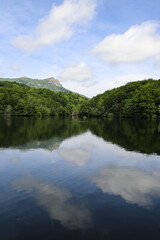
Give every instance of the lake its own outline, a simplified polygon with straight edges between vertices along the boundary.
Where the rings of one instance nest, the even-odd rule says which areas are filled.
[[[51,119],[0,119],[0,240],[30,240],[34,239],[43,240],[77,239],[94,240],[115,240],[119,239],[128,240],[160,240],[160,234],[160,122],[147,120],[118,120],[92,119],[84,121],[77,119],[49,118]]]

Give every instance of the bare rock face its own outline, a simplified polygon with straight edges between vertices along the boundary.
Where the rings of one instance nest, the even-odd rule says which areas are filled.
[[[49,83],[53,84],[59,87],[63,87],[61,83],[60,84],[59,80],[56,79],[52,77],[50,78],[44,79],[50,82]]]
[[[62,84],[56,78],[52,77],[44,79],[34,79],[24,76],[23,76],[19,78],[0,78],[0,81],[6,81],[15,82],[27,85],[28,86],[35,88],[44,88],[57,92],[61,91],[64,92],[71,92],[68,89],[64,88]]]
[[[20,79],[25,80],[31,79],[25,76],[21,76],[23,77],[20,77]]]
[[[58,80],[53,77],[48,78],[43,80],[41,79],[32,79],[25,76],[24,76],[19,79],[26,80],[31,80],[35,81],[33,80],[46,81],[48,83],[53,84],[58,87],[63,87],[61,83],[58,81],[60,80]]]

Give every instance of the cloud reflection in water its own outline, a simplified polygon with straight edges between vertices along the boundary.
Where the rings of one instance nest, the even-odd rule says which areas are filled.
[[[66,160],[71,164],[76,166],[81,167],[85,165],[91,160],[93,151],[97,148],[98,149],[101,145],[101,141],[89,131],[84,134],[65,140],[60,146],[58,151],[60,156],[61,157]]]
[[[90,227],[92,222],[90,212],[83,205],[75,203],[76,202],[70,201],[73,200],[73,195],[69,191],[54,184],[51,184],[45,183],[36,178],[31,176],[28,176],[14,181],[13,183],[13,187],[18,191],[24,191],[28,193],[32,193],[38,202],[39,205],[43,206],[47,210],[49,214],[52,219],[57,220],[61,222],[61,224],[70,229],[82,229]]]
[[[97,186],[101,188],[104,193],[114,194],[115,195],[119,195],[125,200],[130,203],[135,203],[141,206],[148,206],[152,205],[152,198],[155,196],[160,196],[160,171],[158,170],[153,170],[151,174],[144,172],[138,168],[124,167],[113,166],[109,166],[99,171],[99,173],[91,178],[96,184]]]

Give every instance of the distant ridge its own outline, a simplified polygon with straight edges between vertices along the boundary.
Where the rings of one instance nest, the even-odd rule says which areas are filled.
[[[69,92],[71,91],[63,87],[61,83],[56,79],[52,77],[45,79],[35,79],[29,78],[25,76],[23,76],[19,78],[0,78],[0,81],[6,81],[13,82],[22,83],[34,88],[44,88],[49,89],[56,92],[62,91],[63,92]]]

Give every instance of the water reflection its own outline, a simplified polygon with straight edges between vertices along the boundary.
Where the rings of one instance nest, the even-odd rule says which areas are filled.
[[[78,136],[69,138],[61,143],[58,149],[52,152],[35,150],[34,152],[28,152],[24,153],[20,151],[16,150],[12,150],[12,155],[16,152],[15,156],[12,160],[12,164],[17,163],[17,160],[21,159],[21,163],[23,163],[24,170],[29,169],[37,169],[40,175],[44,172],[43,168],[50,168],[50,174],[54,181],[65,183],[69,188],[74,186],[73,191],[83,194],[84,190],[83,184],[81,187],[81,182],[85,181],[85,187],[91,183],[95,184],[93,191],[97,188],[102,190],[106,194],[120,196],[128,203],[146,207],[147,206],[152,206],[154,197],[160,197],[160,164],[159,157],[155,155],[149,156],[138,153],[129,152],[122,149],[117,146],[113,145],[94,135],[90,132],[87,132]],[[18,181],[16,185],[16,189],[37,192],[40,188],[45,189],[44,184],[39,180],[33,177],[29,177],[27,178],[23,178]],[[73,198],[65,198],[66,194],[66,189],[65,194],[58,187],[53,184],[49,186],[46,182],[47,189],[54,193],[53,188],[58,190],[56,192],[61,192],[64,197],[59,202],[67,205],[65,199],[67,200]],[[52,202],[55,197],[51,194],[47,193],[48,195],[47,199]],[[68,205],[69,212],[74,212],[72,211]],[[37,197],[41,194],[35,194],[37,199]],[[68,189],[68,196],[71,191]],[[37,202],[42,202],[39,198]],[[46,206],[45,202],[43,205]],[[30,170],[28,172],[30,175]],[[78,210],[77,213],[79,215]]]
[[[59,118],[37,119],[12,119],[6,120],[0,117],[0,147],[2,148],[13,147],[17,147],[21,149],[42,148],[50,150],[53,150],[59,146],[59,143],[63,141],[63,139],[73,136],[86,131],[88,127],[82,122],[76,121],[78,120],[71,121],[71,119],[65,118]]]
[[[73,137],[67,140],[66,140],[60,144],[60,146],[58,150],[59,155],[64,159],[70,163],[70,164],[80,166],[78,167],[83,166],[89,162],[91,155],[92,149],[95,148],[95,145],[92,140],[94,137],[90,132],[86,132],[88,133],[85,133],[85,138],[83,134],[78,136],[79,137]]]
[[[111,142],[120,146],[130,151],[135,151],[143,153],[150,154],[156,153],[156,154],[160,155],[160,148],[159,144],[160,140],[160,121],[152,120],[153,121],[148,120],[128,119],[123,119],[117,120],[115,119],[110,121],[106,120],[107,121],[102,121],[101,125],[97,127],[91,126],[91,130],[95,135],[103,137],[104,140]]]
[[[118,120],[96,119],[89,119],[88,121],[74,120],[67,118],[32,119],[9,119],[8,121],[0,118],[0,148],[5,148],[12,147],[22,149],[38,149],[43,148],[52,151],[58,148],[60,143],[65,139],[76,135],[81,134],[87,131],[91,131],[95,135],[102,138],[106,141],[116,144],[130,151],[135,151],[148,154],[152,154],[154,153],[160,155],[160,149],[159,145],[160,139],[160,121],[140,120],[134,120],[122,119]]]
[[[147,206],[152,205],[152,198],[156,196],[160,196],[160,169],[152,169],[151,173],[147,173],[137,168],[121,167],[113,166],[109,166],[99,171],[97,175],[92,177],[92,179],[96,184],[97,186],[101,188],[104,193],[112,194],[115,195],[119,195],[125,200],[130,203],[135,203],[141,206]]]
[[[61,188],[55,184],[50,184],[43,182],[40,180],[36,178],[31,176],[27,176],[20,179],[16,180],[12,183],[12,186],[18,191],[24,191],[28,193],[30,193],[31,192],[38,202],[38,204],[44,207],[48,212],[51,219],[60,221],[62,225],[70,229],[83,229],[91,227],[91,215],[89,211],[81,204],[77,204],[77,203],[73,201],[73,196],[71,192],[64,188]]]
[[[85,121],[55,118],[42,120],[12,119],[8,121],[0,119],[0,207],[0,239],[44,239],[48,240],[53,239],[75,239],[114,239],[134,240],[141,239],[159,239],[160,235],[159,228],[160,210],[159,206],[160,200],[160,145],[160,127],[159,122],[149,121],[115,120],[111,121],[107,120],[93,119]]]

